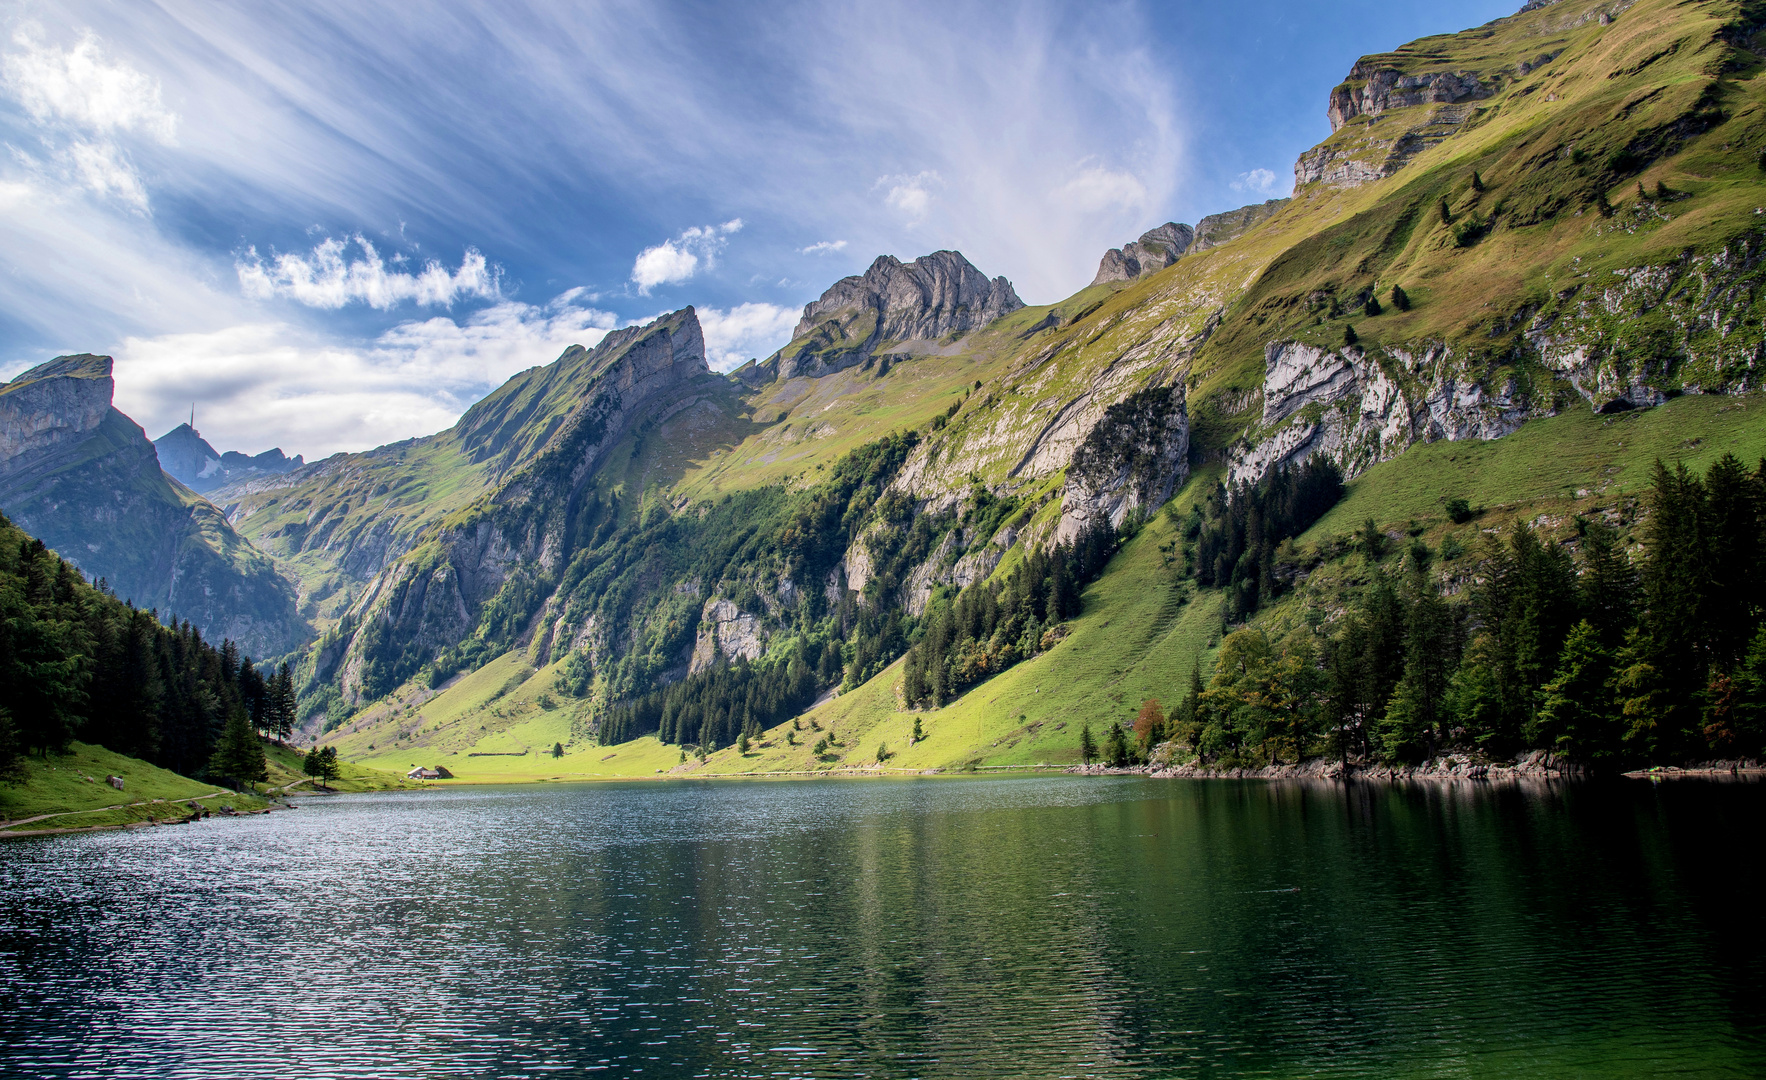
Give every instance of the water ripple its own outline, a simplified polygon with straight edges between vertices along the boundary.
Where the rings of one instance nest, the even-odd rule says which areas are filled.
[[[1557,790],[1338,788],[1046,777],[985,781],[709,783],[556,786],[308,798],[297,812],[152,830],[13,842],[0,848],[0,1072],[39,1076],[522,1076],[554,1073],[714,1077],[1621,1076],[1766,1074],[1766,979],[1757,873],[1731,846],[1766,826],[1766,801],[1757,789],[1686,784]]]

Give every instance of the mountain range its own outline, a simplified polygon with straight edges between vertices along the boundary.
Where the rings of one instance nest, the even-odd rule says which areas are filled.
[[[1102,255],[1094,283],[1058,304],[1031,306],[955,252],[878,260],[807,305],[790,344],[725,376],[711,372],[691,306],[518,374],[436,435],[318,461],[215,454],[187,424],[159,439],[158,463],[209,501],[164,478],[141,431],[109,406],[109,360],[63,357],[1,387],[0,510],[136,602],[183,614],[191,574],[209,582],[203,625],[271,652],[300,644],[303,716],[351,756],[380,762],[614,745],[660,732],[644,769],[788,768],[868,758],[877,739],[924,766],[1068,757],[1084,715],[1127,721],[1144,699],[1176,700],[1246,620],[1273,635],[1337,627],[1357,592],[1330,568],[1362,524],[1451,551],[1465,503],[1556,528],[1605,517],[1625,526],[1654,456],[1700,462],[1759,445],[1766,132],[1760,81],[1766,8],[1732,1],[1534,0],[1509,18],[1360,59],[1325,99],[1333,134],[1297,160],[1293,196],[1153,230]],[[1264,570],[1261,611],[1180,569],[1228,493],[1324,460],[1350,485],[1341,503],[1292,534]],[[940,660],[969,689],[920,700],[921,644],[985,580],[1038,598],[1012,640]],[[98,541],[127,506],[156,508],[168,529]],[[796,742],[799,715],[845,739]],[[1078,617],[1046,595],[1083,587]],[[769,748],[757,761],[730,746],[753,738]],[[1105,529],[1122,550],[1091,559]]]
[[[261,475],[279,475],[300,467],[305,461],[299,453],[290,459],[278,447],[253,456],[236,451],[216,452],[190,424],[186,422],[153,441],[160,466],[164,471],[193,491],[205,493],[239,480]]]

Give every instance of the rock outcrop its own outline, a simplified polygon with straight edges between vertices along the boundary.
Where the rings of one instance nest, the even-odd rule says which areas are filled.
[[[153,442],[161,467],[170,475],[194,491],[205,494],[230,484],[256,477],[286,474],[304,464],[302,456],[287,457],[279,447],[254,455],[247,455],[238,451],[218,452],[202,438],[199,432],[187,423],[179,425]]]
[[[1156,386],[1140,391],[1109,407],[1073,455],[1062,496],[1062,515],[1057,537],[1064,540],[1075,536],[1089,521],[1101,517],[1118,527],[1132,512],[1149,512],[1163,504],[1188,476],[1189,427],[1182,390],[1171,386]]]
[[[48,455],[88,440],[110,413],[113,390],[110,357],[83,354],[60,357],[27,371],[9,383],[0,384],[0,475],[26,468]]]
[[[0,510],[94,579],[102,578],[118,596],[171,617],[188,620],[211,640],[230,638],[255,657],[275,656],[306,641],[311,632],[295,612],[293,588],[266,558],[233,530],[215,507],[176,484],[161,470],[155,450],[140,427],[111,405],[114,387],[109,356],[62,356],[0,386]]]
[[[759,659],[766,649],[759,618],[742,610],[729,600],[714,597],[706,602],[702,612],[688,673],[694,674],[708,669],[718,662],[745,659],[751,661]]]
[[[1333,350],[1283,340],[1266,346],[1263,414],[1254,434],[1234,449],[1229,464],[1230,482],[1255,482],[1277,466],[1296,464],[1321,452],[1334,461],[1348,478],[1399,454],[1416,442],[1499,438],[1515,431],[1528,417],[1554,414],[1558,401],[1548,391],[1545,400],[1528,397],[1511,376],[1494,388],[1485,385],[1486,372],[1469,370],[1446,349],[1435,345],[1416,351],[1394,349],[1372,352],[1355,347]]]
[[[1364,57],[1353,65],[1346,81],[1331,90],[1327,111],[1333,134],[1354,118],[1362,116],[1376,117],[1389,110],[1425,104],[1451,104],[1490,96],[1494,89],[1470,71],[1407,73],[1382,63],[1378,58]]]
[[[1024,306],[1006,277],[989,279],[956,251],[938,251],[905,264],[891,256],[879,256],[864,274],[843,278],[805,308],[791,342],[768,362],[781,377],[818,376],[865,362],[885,345],[910,341],[935,341],[948,335],[971,333]]]
[[[1098,271],[1091,284],[1130,280],[1155,272],[1171,265],[1189,251],[1197,233],[1187,224],[1168,222],[1142,234],[1140,238],[1119,248],[1109,249],[1101,259]]]

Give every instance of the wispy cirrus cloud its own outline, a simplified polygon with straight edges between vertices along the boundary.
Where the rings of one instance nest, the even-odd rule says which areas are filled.
[[[71,48],[63,49],[44,43],[28,30],[19,30],[12,39],[13,50],[0,57],[0,89],[20,105],[33,122],[42,157],[14,148],[15,158],[40,180],[62,180],[101,198],[114,200],[142,215],[150,210],[146,186],[121,141],[126,137],[136,137],[163,145],[174,144],[179,118],[162,104],[160,81],[126,64],[108,59],[97,38],[88,31]]]
[[[820,241],[798,249],[800,254],[809,255],[823,255],[835,253],[844,250],[847,246],[847,241],[842,240],[834,241]]]
[[[638,286],[639,295],[648,295],[656,286],[683,283],[702,270],[710,270],[715,266],[717,256],[727,243],[729,236],[741,230],[744,224],[740,217],[720,224],[688,228],[675,238],[645,249],[635,259],[630,280]]]
[[[467,248],[457,269],[450,271],[437,260],[429,260],[415,273],[390,268],[373,244],[360,234],[341,240],[328,237],[306,254],[285,253],[265,259],[252,246],[236,261],[235,268],[244,294],[260,299],[287,298],[313,308],[338,309],[356,301],[386,311],[407,301],[430,306],[447,306],[462,298],[499,299],[501,271],[489,265],[482,253]],[[360,251],[355,259],[347,256],[352,245]]]

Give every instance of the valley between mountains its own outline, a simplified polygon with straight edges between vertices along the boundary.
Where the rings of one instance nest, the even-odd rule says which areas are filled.
[[[321,460],[217,454],[188,426],[154,444],[111,404],[108,358],[62,357],[0,387],[0,510],[109,591],[291,672],[297,732],[368,768],[442,767],[461,780],[982,768],[1091,761],[1237,769],[1307,761],[1476,768],[1525,756],[1566,768],[1612,769],[1758,757],[1766,743],[1766,400],[1759,395],[1766,337],[1766,6],[1729,0],[1535,0],[1511,17],[1364,58],[1322,98],[1334,132],[1296,162],[1294,196],[1154,229],[1103,254],[1093,284],[1059,303],[1032,307],[955,251],[878,260],[808,304],[789,344],[726,375],[711,370],[691,306],[519,373],[439,434]]]

